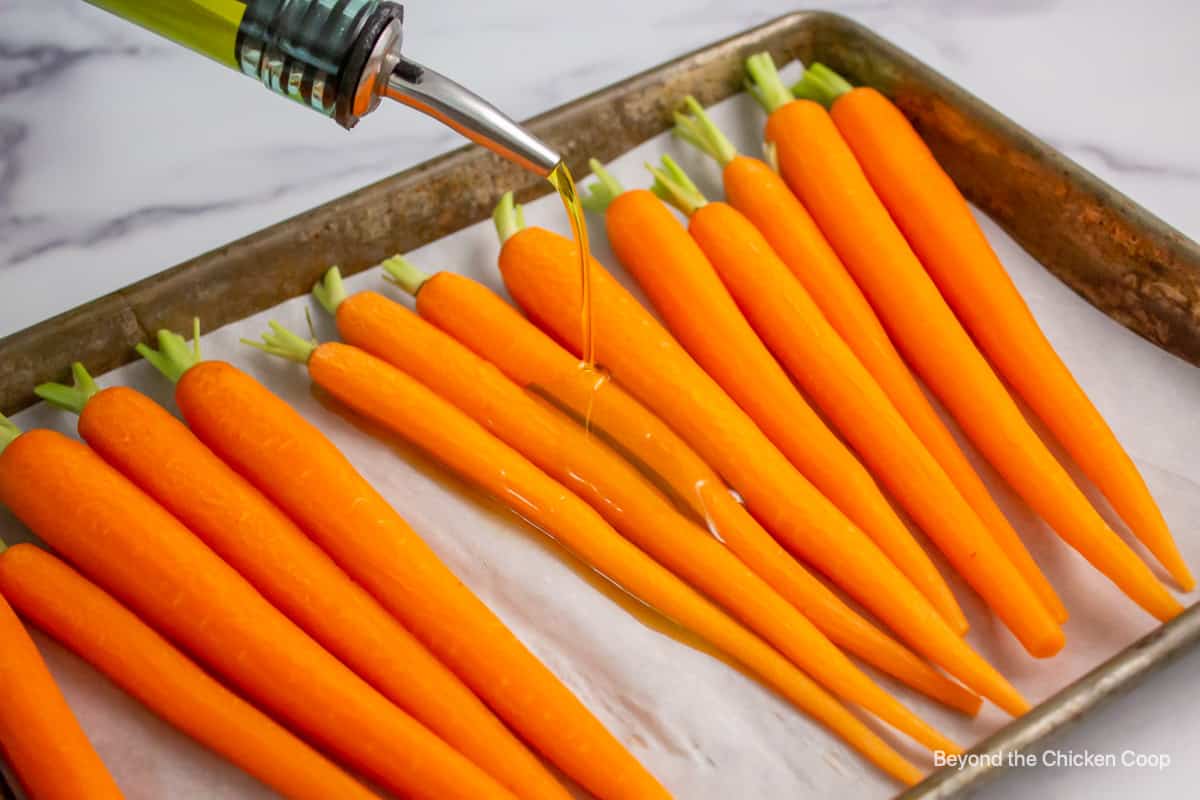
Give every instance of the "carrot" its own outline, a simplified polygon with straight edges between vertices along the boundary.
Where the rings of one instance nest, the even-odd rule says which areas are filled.
[[[1148,612],[1165,621],[1183,610],[1134,552],[1109,528],[1043,444],[953,314],[870,185],[827,111],[820,104],[805,99],[768,105],[771,112],[765,136],[775,147],[782,175],[815,219],[881,318],[893,341],[987,458],[1035,511],[1048,521],[1057,533]],[[765,96],[791,97],[781,83]],[[772,69],[759,83],[779,82]]]
[[[50,383],[37,387],[37,394],[79,415],[79,432],[93,449],[174,515],[257,588],[273,604],[363,679],[520,797],[565,800],[570,796],[539,761],[448,668],[443,665],[364,589],[353,581],[281,511],[204,445],[185,426],[154,401],[128,387],[98,388],[81,365],[75,364],[75,388]]]
[[[414,443],[536,525],[634,597],[737,660],[799,708],[823,723],[890,775],[908,784],[919,778],[919,773],[833,698],[769,646],[747,631],[620,535],[580,499],[461,412],[408,375],[360,349],[339,343],[309,344],[274,324],[272,333],[264,337],[264,348],[275,354],[306,363],[312,380],[357,412]],[[957,747],[932,731],[926,733],[931,747]]]
[[[822,99],[875,191],[957,316],[1003,378],[1026,401],[1139,538],[1186,592],[1197,585],[1144,481],[1133,462],[1045,336],[972,215],[965,199],[903,114],[884,96],[870,87],[853,88],[825,66],[814,63],[806,74],[826,87]]]
[[[836,697],[860,705],[932,749],[945,750],[948,742],[869,679],[808,620],[703,528],[685,517],[624,458],[564,414],[518,387],[493,366],[406,308],[378,294],[365,292],[346,297],[336,266],[329,271],[321,287],[345,342],[372,354],[420,382],[585,502],[634,545],[738,619]]]
[[[201,440],[295,520],[348,574],[367,589],[525,741],[599,798],[663,798],[668,796],[654,778],[615,740],[579,701],[446,566],[320,431],[250,376],[224,362],[198,361],[175,333],[159,331],[163,367],[178,378],[175,397],[186,421]]]
[[[75,800],[86,797],[101,800],[119,800],[123,796],[76,719],[34,643],[6,599],[7,591],[0,594],[0,684],[6,688],[4,700],[0,705],[0,750],[27,795],[38,800]],[[7,420],[0,416],[0,451],[18,433]],[[17,546],[6,551],[0,542],[0,565]]]
[[[980,697],[942,675],[864,619],[788,554],[734,498],[722,480],[674,431],[612,380],[596,381],[595,374],[579,368],[577,360],[529,322],[500,297],[476,281],[448,271],[428,276],[401,257],[392,257],[382,265],[392,280],[414,296],[419,314],[498,367],[510,380],[536,394],[546,395],[576,415],[588,417],[589,429],[643,468],[649,477],[672,493],[679,504],[705,523],[742,561],[814,623],[834,644],[921,692],[969,715],[978,712]]]
[[[56,557],[31,544],[18,544],[0,554],[0,591],[24,616],[89,663],[163,719],[283,795],[298,800],[326,800],[331,797],[366,800],[377,797],[298,738],[218,682],[109,595]],[[77,798],[99,796],[90,792],[71,795]]]
[[[636,279],[677,339],[805,477],[868,535],[957,632],[966,633],[967,622],[954,597],[931,560],[895,512],[867,470],[812,409],[742,315],[708,264],[706,257],[659,199],[647,190],[624,191],[611,177],[605,178],[602,195],[591,195],[591,210],[603,210],[609,239],[619,261]],[[598,162],[593,162],[593,173],[603,172]]]
[[[417,798],[513,798],[511,794],[364,683],[278,611],[176,519],[83,444],[52,431],[35,429],[19,436],[0,455],[0,501],[39,536],[159,632],[207,664],[288,725],[398,793]]]
[[[685,100],[690,116],[677,113],[675,133],[713,157],[720,164],[728,202],[752,222],[783,262],[799,280],[835,330],[869,372],[928,451],[934,457],[1019,572],[1057,622],[1064,623],[1069,616],[1059,597],[989,492],[891,342],[877,316],[809,214],[777,172],[761,160],[740,155],[692,97]]]
[[[599,263],[592,263],[593,319],[598,361],[610,369],[619,381],[690,443],[741,494],[758,520],[790,549],[825,573],[888,625],[914,649],[1011,713],[1022,714],[1029,706],[1010,684],[964,643],[880,550],[792,466],[748,417]],[[497,225],[504,239],[498,263],[510,293],[534,320],[578,353],[579,274],[576,250],[569,240],[540,228],[521,229],[510,217]]]
[[[717,274],[763,340],[800,386],[837,428],[910,515],[921,526],[956,569],[991,607],[1033,656],[1049,657],[1066,644],[1062,631],[939,466],[916,437],[877,384],[751,222],[729,204],[707,201],[678,165],[666,155],[661,169],[653,168],[655,192],[689,216],[688,231],[710,262],[709,272],[701,272],[699,262],[677,263],[664,259],[663,283],[708,283],[710,275]],[[683,268],[695,266],[697,271],[688,275]]]

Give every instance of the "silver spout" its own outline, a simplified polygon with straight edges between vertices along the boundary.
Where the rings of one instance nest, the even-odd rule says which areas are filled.
[[[439,120],[463,135],[524,168],[546,177],[561,161],[559,154],[490,104],[454,81],[417,63],[400,56],[388,79],[384,92],[385,96],[410,106]]]

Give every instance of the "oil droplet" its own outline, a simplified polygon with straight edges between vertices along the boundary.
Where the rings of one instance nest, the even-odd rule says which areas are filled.
[[[588,395],[583,417],[584,432],[590,435],[592,430],[592,421],[594,413],[596,398],[600,390],[611,378],[611,374],[601,366],[584,362],[580,362],[579,366],[581,370],[590,381],[590,391]]]
[[[726,543],[710,511],[710,503],[706,496],[711,491],[726,491],[724,486],[713,487],[708,479],[699,479],[695,485],[695,490],[703,515],[706,527],[715,540],[723,544]]]

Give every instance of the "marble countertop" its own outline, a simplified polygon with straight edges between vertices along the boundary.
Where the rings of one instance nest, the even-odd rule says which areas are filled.
[[[461,140],[436,124],[400,107],[381,109],[351,134],[290,103],[269,97],[256,84],[75,0],[6,0],[0,7],[0,335],[4,335],[457,146]],[[935,0],[908,3],[861,0],[821,3],[877,30],[1030,129],[1193,238],[1200,238],[1200,152],[1195,143],[1200,120],[1200,94],[1195,87],[1200,6],[1188,0],[1143,2]],[[467,0],[443,0],[407,8],[406,53],[462,81],[519,119],[527,117],[669,58],[797,8],[795,1],[613,0],[604,4],[519,0],[487,5]],[[1193,682],[1200,669],[1199,650],[1056,740],[1050,747],[1063,751],[1168,753],[1173,765],[1160,772],[1133,769],[1037,768],[1011,771],[976,797],[1172,797],[1200,781],[1200,708]]]

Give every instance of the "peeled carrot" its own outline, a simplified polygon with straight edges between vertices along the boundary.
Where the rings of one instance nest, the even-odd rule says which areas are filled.
[[[28,619],[92,665],[166,721],[286,797],[298,800],[326,800],[331,797],[364,800],[377,797],[335,765],[214,679],[104,591],[52,555],[31,544],[17,544],[0,555],[0,591]],[[71,794],[72,798],[89,798],[103,795],[90,792]]]
[[[743,412],[673,339],[597,261],[592,263],[593,321],[598,362],[610,369],[618,380],[682,436],[737,489],[760,522],[794,552],[809,561],[862,603],[916,650],[1010,713],[1022,714],[1029,706],[1016,690],[957,635],[879,549],[798,472]],[[571,241],[543,229],[506,224],[498,226],[506,236],[498,264],[511,295],[530,317],[578,353],[580,304],[578,255]]]
[[[1183,609],[1134,552],[1109,528],[1031,428],[1005,388],[962,327],[883,206],[825,108],[810,100],[796,100],[774,107],[767,124],[766,140],[774,144],[782,176],[809,210],[850,272],[856,279],[901,351],[987,458],[1035,511],[1048,521],[1058,534],[1143,608],[1161,620],[1171,619]],[[780,96],[791,96],[780,84]]]
[[[506,790],[364,683],[278,611],[176,519],[83,444],[49,430],[32,430],[16,438],[0,455],[0,500],[40,537],[149,624],[221,674],[287,724],[393,790],[415,798],[514,798]]]
[[[1064,634],[931,455],[925,449],[880,388],[751,222],[729,204],[707,201],[675,163],[665,156],[663,170],[655,169],[655,192],[665,194],[689,216],[688,230],[710,263],[709,272],[700,274],[700,262],[678,263],[663,258],[662,282],[707,283],[718,275],[754,328],[799,385],[856,450],[893,495],[938,546],[961,576],[976,590],[1033,656],[1049,657],[1065,645]]]
[[[579,498],[436,394],[400,370],[356,347],[334,342],[315,345],[273,325],[262,346],[271,353],[306,363],[312,381],[361,415],[408,439],[542,529],[626,591],[742,663],[796,705],[825,724],[899,780],[910,782],[920,774],[835,700],[761,640],[751,634],[620,535]]]
[[[721,166],[727,201],[753,223],[782,261],[799,280],[834,329],[866,368],[987,528],[995,540],[1057,622],[1065,622],[1069,615],[1058,596],[890,341],[877,316],[809,214],[777,172],[761,160],[740,155],[692,97],[685,99],[690,116],[677,113],[675,133],[712,156]]]
[[[722,479],[672,430],[612,380],[597,381],[595,372],[580,369],[578,361],[529,322],[500,297],[476,281],[448,271],[429,276],[397,256],[383,263],[391,278],[414,296],[420,315],[493,364],[518,385],[561,404],[578,416],[587,417],[590,431],[624,453],[708,526],[739,558],[815,624],[835,644],[869,664],[949,706],[969,714],[978,712],[980,697],[942,675],[861,617],[787,553],[732,496]]]
[[[1003,378],[1021,395],[1137,536],[1186,592],[1197,585],[1144,481],[1133,462],[1045,336],[972,215],[965,199],[903,114],[885,96],[868,87],[854,89],[829,69],[814,63],[807,74],[817,74],[831,90],[823,93],[834,122],[853,152],[871,184],[957,316]]]
[[[83,798],[102,800],[119,800],[124,797],[80,726],[31,638],[5,598],[9,595],[0,588],[0,686],[4,686],[4,698],[0,705],[0,749],[27,795],[38,800],[76,800]],[[4,418],[0,416],[0,451],[16,432]],[[0,553],[0,564],[4,563],[8,553],[18,549],[19,545]]]
[[[324,287],[336,287],[329,308],[335,312],[338,329],[348,343],[369,352],[425,385],[594,508],[613,527],[640,549],[719,605],[787,657],[790,661],[843,701],[855,703],[935,750],[945,750],[949,742],[870,680],[808,620],[708,532],[684,516],[627,461],[589,431],[549,405],[518,387],[496,368],[411,311],[377,293],[367,292],[345,297],[336,267],[326,277]]]
[[[180,376],[174,397],[195,434],[297,522],[349,575],[365,587],[530,745],[599,798],[663,798],[668,796],[654,778],[632,757],[548,669],[529,652],[503,623],[457,578],[319,430],[247,374],[224,362],[194,361],[175,335],[162,331],[159,342],[177,342],[167,347],[171,371]]]
[[[520,797],[565,800],[571,796],[491,712],[488,708],[364,589],[353,581],[280,510],[196,438],[186,426],[149,398],[125,386],[100,390],[78,363],[74,389],[53,384],[38,386],[38,394],[79,414],[79,432],[92,448],[173,514],[257,588],[273,604],[367,682]]]
[[[636,279],[677,339],[807,479],[868,535],[957,632],[966,633],[967,622],[954,597],[931,560],[896,513],[867,470],[812,409],[737,308],[697,245],[659,199],[647,190],[624,191],[609,177],[603,193],[604,213],[609,240],[620,262]],[[603,169],[595,162],[592,170],[599,174]]]

